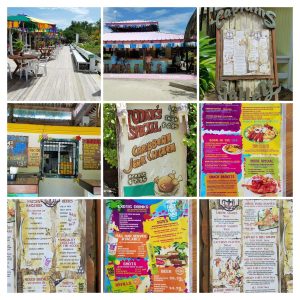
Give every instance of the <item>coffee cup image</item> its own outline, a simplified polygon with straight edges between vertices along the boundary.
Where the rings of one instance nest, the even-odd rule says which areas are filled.
[[[167,175],[159,177],[160,176],[155,177],[154,179],[155,187],[155,191],[156,195],[163,196],[172,196],[176,194],[179,189],[180,185],[180,182],[184,180],[180,174],[177,178],[176,173],[173,169],[173,171]]]

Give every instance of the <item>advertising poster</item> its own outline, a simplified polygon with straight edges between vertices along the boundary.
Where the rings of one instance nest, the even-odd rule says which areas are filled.
[[[28,136],[22,136],[8,135],[7,138],[7,166],[10,167],[27,167],[28,161]]]
[[[285,163],[284,157],[285,141],[285,124],[284,120],[285,110],[283,105],[275,103],[269,104],[238,103],[236,104],[203,104],[201,112],[201,177],[200,196],[219,197],[217,196],[228,197],[242,196],[249,197],[261,197],[266,196],[270,197],[285,196],[285,191],[284,179],[285,175],[284,169]]]
[[[41,152],[40,147],[29,147],[28,150],[28,166],[31,167],[40,167],[41,157]]]
[[[16,256],[17,276],[18,280],[17,287],[17,292],[86,292],[87,285],[86,280],[85,237],[86,236],[85,207],[85,200],[79,200],[66,199],[58,200],[44,199],[42,200],[16,200]]]
[[[210,236],[211,241],[210,256],[210,290],[213,292],[243,292],[247,293],[252,292],[262,293],[271,292],[287,292],[292,291],[293,286],[292,251],[292,229],[291,221],[286,220],[288,215],[292,218],[292,200],[272,200],[268,199],[260,200],[247,199],[241,200],[235,200],[224,199],[220,200],[210,200],[209,205],[211,228]],[[286,231],[286,235],[281,233]]]
[[[118,133],[119,191],[119,196],[131,196],[135,197],[144,196],[155,196],[159,197],[174,196],[185,196],[187,175],[186,158],[187,153],[186,147],[183,142],[187,129],[187,106],[183,104],[126,104],[118,106],[118,118],[119,122]]]
[[[106,200],[106,229],[104,279],[104,291],[115,293],[129,292],[134,293],[186,293],[191,292],[191,232],[190,227],[191,211],[188,200]]]

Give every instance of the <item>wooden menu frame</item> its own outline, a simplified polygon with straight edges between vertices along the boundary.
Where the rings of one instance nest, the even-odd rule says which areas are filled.
[[[276,46],[275,29],[269,29],[270,33],[271,45],[272,54],[271,52],[271,63],[272,75],[223,75],[223,34],[222,29],[217,29],[216,32],[216,77],[217,81],[222,81],[247,80],[262,80],[264,79],[269,80],[273,80],[274,86],[278,86],[279,82],[278,81],[278,74],[276,58]]]

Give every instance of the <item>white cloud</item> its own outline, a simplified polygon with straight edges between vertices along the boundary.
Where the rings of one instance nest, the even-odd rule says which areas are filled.
[[[158,17],[164,15],[169,12],[167,9],[159,9],[157,10],[156,10],[153,12],[152,13],[153,16]]]

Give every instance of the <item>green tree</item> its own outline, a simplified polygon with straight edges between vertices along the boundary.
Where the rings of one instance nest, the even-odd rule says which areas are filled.
[[[215,87],[215,83],[216,61],[216,48],[215,39],[205,36],[200,38],[199,44],[200,62],[199,72],[200,74],[200,100],[204,99],[206,93],[214,89]]]

